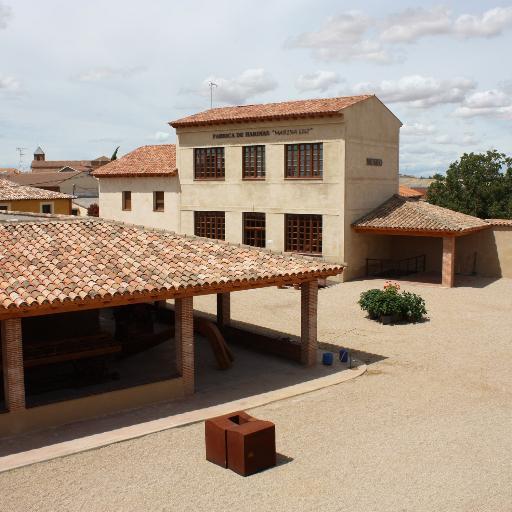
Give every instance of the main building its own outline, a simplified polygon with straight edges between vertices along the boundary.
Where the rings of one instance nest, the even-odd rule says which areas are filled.
[[[176,129],[177,145],[145,146],[94,172],[100,180],[100,213],[103,217],[168,229],[178,232],[268,248],[273,250],[322,256],[331,261],[348,263],[347,278],[363,274],[368,244],[379,244],[379,238],[357,236],[350,227],[353,222],[379,205],[398,191],[399,148],[400,121],[376,96],[359,96],[218,108],[173,121],[169,124]]]

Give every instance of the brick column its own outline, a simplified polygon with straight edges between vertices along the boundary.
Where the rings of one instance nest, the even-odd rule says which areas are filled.
[[[184,386],[185,395],[193,394],[195,389],[194,376],[194,341],[193,318],[193,297],[188,297],[175,300],[175,336],[177,363],[178,369],[182,375]]]
[[[454,287],[455,267],[455,247],[456,241],[455,237],[451,236],[452,237],[443,237],[443,244],[442,267],[442,286],[447,287]]]
[[[230,293],[218,293],[217,296],[217,323],[218,327],[223,327],[221,326],[229,325],[230,321]]]
[[[317,358],[317,316],[318,282],[315,280],[301,284],[301,361],[303,365],[312,366],[316,364]]]
[[[1,322],[1,331],[4,391],[6,407],[10,412],[25,409],[25,392],[24,377],[23,356],[22,341],[21,318],[8,319]]]

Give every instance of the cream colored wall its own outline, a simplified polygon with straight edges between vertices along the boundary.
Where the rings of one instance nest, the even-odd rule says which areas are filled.
[[[266,236],[268,248],[280,251],[284,250],[284,213],[306,213],[323,215],[323,255],[328,259],[340,262],[343,206],[344,172],[344,126],[340,120],[308,120],[251,124],[222,125],[211,128],[177,129],[178,148],[177,159],[182,192],[181,201],[181,231],[188,234],[194,234],[194,211],[226,211],[226,241],[242,243],[242,212],[262,212],[266,214]],[[285,144],[298,142],[323,142],[323,180],[285,180]],[[194,148],[225,146],[225,181],[206,181],[194,180],[193,169]],[[242,146],[265,144],[266,179],[261,181],[243,181],[242,176]],[[270,136],[239,137],[224,139],[215,139],[212,134],[225,133],[245,133],[249,131],[270,131]],[[278,134],[272,130],[294,130],[298,133]]]
[[[512,227],[493,226],[492,228],[461,237],[457,238],[456,253],[456,273],[469,274],[476,268],[476,274],[485,277],[505,277],[512,278]],[[475,252],[476,254],[476,266],[475,263]]]
[[[179,232],[180,228],[180,212],[179,208],[180,202],[180,191],[179,180],[175,177],[155,177],[145,178],[138,177],[134,178],[100,178],[100,187],[99,208],[101,217],[120,221]],[[153,191],[164,191],[164,212],[153,212]],[[131,191],[131,211],[122,211],[122,191]]]
[[[365,275],[365,260],[372,254],[389,254],[389,249],[382,237],[367,238],[361,234],[355,233],[351,227],[352,223],[381,204],[398,191],[399,153],[399,133],[401,122],[376,98],[371,98],[353,106],[345,111],[346,127],[346,151],[345,172],[346,176],[344,200],[345,204],[344,235],[344,252],[341,258],[349,265],[343,275],[345,280]],[[367,166],[366,158],[378,158],[383,160],[383,166]]]
[[[67,175],[66,171],[61,173],[63,181],[58,184],[60,191],[64,193],[81,197],[93,197],[98,195],[98,180],[91,175],[84,173],[79,174],[71,178],[67,179]]]

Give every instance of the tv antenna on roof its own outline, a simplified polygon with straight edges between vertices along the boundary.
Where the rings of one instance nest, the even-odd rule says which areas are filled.
[[[209,84],[210,92],[210,108],[213,108],[213,89],[216,87],[218,87],[218,84],[214,83],[213,81],[209,81],[208,86]]]
[[[18,166],[19,170],[24,170],[24,165],[23,158],[25,155],[25,150],[28,148],[21,147],[17,147],[16,149],[19,154],[19,161]]]

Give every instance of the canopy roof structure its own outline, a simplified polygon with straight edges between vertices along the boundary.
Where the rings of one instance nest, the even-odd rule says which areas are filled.
[[[378,234],[414,235],[421,236],[458,236],[488,228],[491,224],[481,219],[422,201],[410,198],[395,195],[368,214],[351,225],[356,232],[372,232]]]
[[[342,273],[344,265],[328,263],[320,259],[272,252],[247,246],[240,246],[221,241],[180,235],[170,232],[95,218],[83,218],[49,215],[0,213],[0,318],[34,315],[123,304],[212,293],[218,293],[283,284],[297,284]]]

